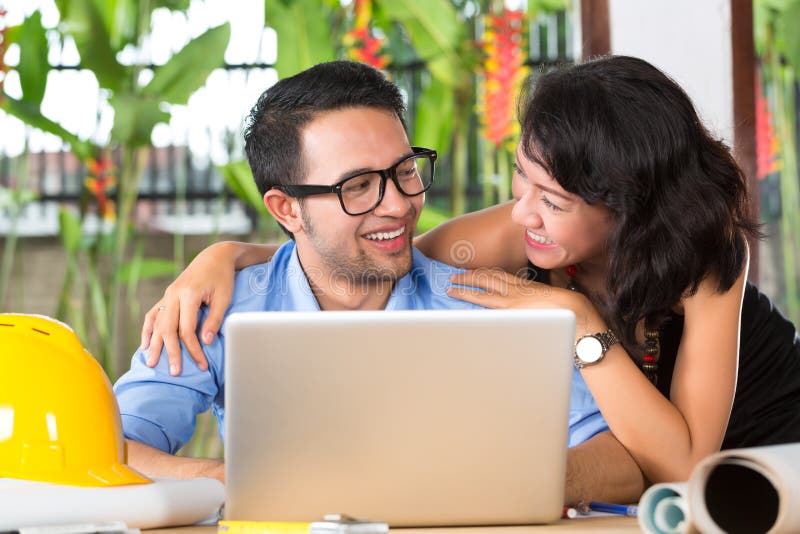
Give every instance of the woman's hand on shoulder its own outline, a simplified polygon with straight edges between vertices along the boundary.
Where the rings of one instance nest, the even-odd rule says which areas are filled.
[[[583,314],[591,304],[582,294],[562,288],[553,287],[547,284],[521,278],[499,269],[476,269],[453,275],[450,280],[454,285],[447,290],[448,296],[489,308],[563,308],[570,309],[577,314]]]
[[[153,368],[160,359],[162,348],[166,347],[171,375],[177,375],[181,373],[182,353],[179,340],[183,342],[191,357],[202,371],[208,369],[208,363],[196,334],[198,311],[203,303],[210,307],[202,326],[202,337],[205,344],[211,343],[216,335],[231,299],[234,284],[235,258],[224,242],[212,245],[201,251],[173,283],[168,286],[162,298],[146,313],[141,333],[142,350],[148,350],[146,364]]]

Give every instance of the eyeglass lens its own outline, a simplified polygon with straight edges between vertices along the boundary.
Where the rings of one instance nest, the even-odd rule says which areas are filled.
[[[357,213],[369,211],[375,208],[380,198],[380,190],[382,178],[380,174],[374,172],[357,175],[347,180],[341,184],[341,197],[347,212],[352,213]],[[433,179],[433,168],[430,158],[425,155],[418,155],[409,158],[399,163],[395,168],[395,172],[400,191],[407,196],[412,196],[420,194],[430,186]]]

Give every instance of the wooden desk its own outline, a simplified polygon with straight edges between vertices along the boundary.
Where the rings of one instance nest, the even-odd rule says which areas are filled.
[[[630,532],[641,532],[636,518],[620,517],[594,517],[594,518],[563,520],[551,525],[500,527],[442,528],[424,529],[393,529],[390,534],[531,534],[555,532],[592,533],[601,533],[612,534]],[[216,534],[216,527],[182,527],[180,528],[146,530],[146,534]]]

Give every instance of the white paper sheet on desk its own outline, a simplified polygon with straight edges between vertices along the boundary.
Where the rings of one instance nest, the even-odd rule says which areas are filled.
[[[216,520],[224,499],[224,485],[215,479],[174,480],[170,479],[156,479],[154,483],[100,488],[90,488],[32,482],[0,478],[0,530],[12,530],[26,526],[69,524],[108,521],[124,521],[129,528],[149,528],[188,525],[210,520]]]
[[[727,524],[755,532],[800,532],[800,465],[800,443],[728,450],[713,454],[698,464],[692,472],[688,483],[656,484],[647,490],[639,503],[639,522],[644,532],[659,534],[675,534],[699,531],[708,534],[725,533]]]

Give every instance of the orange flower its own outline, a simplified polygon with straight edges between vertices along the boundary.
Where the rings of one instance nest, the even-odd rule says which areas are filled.
[[[114,167],[113,162],[108,158],[102,156],[96,160],[90,158],[87,163],[90,174],[85,178],[84,185],[94,198],[98,207],[98,215],[108,221],[115,221],[115,205],[108,195],[114,188],[116,184],[115,178],[112,174]]]
[[[519,127],[515,117],[515,99],[529,71],[525,65],[525,54],[523,50],[523,34],[524,12],[504,9],[500,15],[486,15],[484,36],[480,44],[484,54],[483,70],[484,78],[479,88],[480,93],[478,110],[483,129],[483,136],[498,148],[505,143],[512,142],[518,134]]]
[[[765,179],[768,175],[780,170],[780,141],[775,134],[772,124],[773,119],[769,109],[769,102],[763,92],[761,76],[758,72],[756,77],[755,98],[756,146],[756,175],[758,179]]]
[[[343,43],[347,49],[347,55],[351,59],[365,63],[379,69],[384,69],[391,61],[385,50],[385,39],[374,36],[370,28],[372,9],[372,0],[355,0],[354,5],[355,18],[354,27],[343,36]]]

